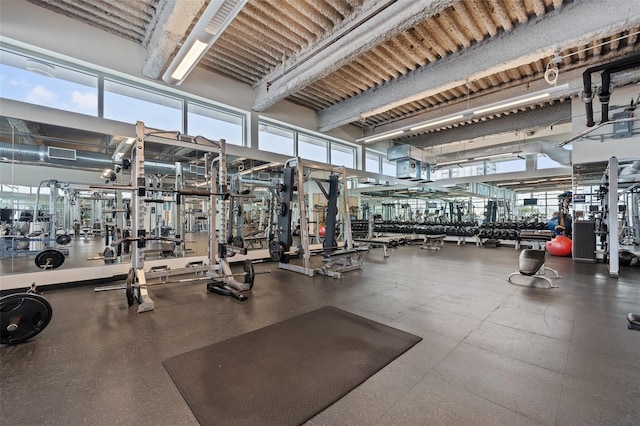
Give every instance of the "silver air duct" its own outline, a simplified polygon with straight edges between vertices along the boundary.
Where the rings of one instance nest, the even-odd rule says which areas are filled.
[[[0,162],[9,162],[13,161],[17,163],[43,164],[49,166],[56,166],[69,168],[86,169],[91,169],[99,171],[112,167],[114,163],[110,155],[99,153],[80,151],[75,151],[75,160],[71,159],[63,159],[50,156],[50,149],[46,146],[24,145],[15,146],[8,143],[0,143]],[[154,161],[145,164],[145,172],[149,174],[175,174],[175,165],[169,163],[165,164]],[[190,172],[189,168],[184,168],[184,175],[187,177],[196,177],[195,173]]]

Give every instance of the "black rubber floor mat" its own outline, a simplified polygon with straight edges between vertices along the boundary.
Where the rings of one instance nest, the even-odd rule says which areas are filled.
[[[163,364],[201,425],[292,425],[301,424],[339,399],[414,345],[422,338],[341,310],[331,306],[327,306],[239,336],[164,360]]]

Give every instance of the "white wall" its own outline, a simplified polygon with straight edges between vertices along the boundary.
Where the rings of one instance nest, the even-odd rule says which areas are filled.
[[[634,134],[631,138],[612,139],[610,135],[602,141],[583,138],[573,142],[573,155],[572,160],[574,164],[604,161],[615,155],[618,159],[640,159],[640,120],[632,124]],[[620,109],[612,110],[610,106],[621,105],[629,105],[631,100],[637,98],[640,91],[640,85],[634,84],[613,89],[610,101],[609,119],[611,120],[614,113],[623,111]],[[580,98],[572,100],[572,134],[575,136],[588,129],[586,125],[586,114],[585,105]],[[590,137],[609,134],[613,132],[613,125],[606,125],[588,134]],[[594,121],[599,124],[601,116],[601,106],[597,96],[594,96],[593,104],[594,116]],[[638,116],[639,110],[634,114]]]

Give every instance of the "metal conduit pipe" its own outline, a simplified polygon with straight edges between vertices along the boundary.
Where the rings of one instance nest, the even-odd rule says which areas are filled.
[[[603,102],[603,99],[606,99],[606,106],[603,105],[603,122],[608,121],[608,102],[610,95],[609,89],[610,83],[610,73],[614,72],[618,72],[635,67],[640,66],[640,53],[632,56],[605,64],[589,68],[583,72],[583,100],[585,103],[587,122],[587,127],[592,127],[596,124],[593,119],[593,107],[592,103],[593,97],[593,92],[591,86],[591,74],[595,72],[604,71],[608,70],[607,77],[607,85],[604,80],[605,76],[603,72],[602,79],[602,89],[600,101]],[[605,107],[607,111],[606,121],[604,111]]]

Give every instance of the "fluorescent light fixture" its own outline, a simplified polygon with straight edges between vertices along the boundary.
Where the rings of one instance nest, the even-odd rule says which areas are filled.
[[[550,95],[550,93],[544,93],[533,96],[526,97],[522,99],[517,99],[509,102],[503,103],[498,103],[494,105],[478,109],[473,111],[473,115],[478,115],[497,110],[502,109],[537,100],[548,98]]]
[[[398,129],[382,133],[376,136],[367,137],[356,139],[356,142],[361,142],[365,143],[384,139],[404,133],[411,132],[455,121],[459,121],[486,113],[499,110],[504,109],[534,101],[548,98],[552,95],[569,89],[569,85],[565,84],[541,91],[528,94],[479,107],[470,109],[443,117],[424,121],[424,122],[402,127]]]
[[[186,54],[182,59],[179,64],[175,70],[171,75],[172,79],[180,81],[183,80],[186,75],[191,69],[199,60],[204,51],[208,48],[208,44],[203,42],[199,40],[195,40],[193,44]]]
[[[437,126],[437,125],[446,123],[452,121],[459,120],[464,118],[464,115],[460,114],[449,117],[448,117],[433,121],[429,121],[414,127],[411,127],[410,130],[413,131],[419,130],[428,127]]]
[[[404,130],[399,130],[388,133],[384,133],[382,134],[377,136],[364,138],[362,141],[366,143],[367,142],[371,142],[384,139],[404,133]]]
[[[503,182],[497,183],[498,186],[507,185],[517,185],[521,183],[521,181],[515,181],[511,182]]]
[[[549,181],[556,181],[571,180],[572,178],[571,176],[568,176],[564,177],[558,177],[549,179]]]
[[[249,0],[211,0],[206,8],[179,50],[175,57],[171,62],[162,76],[162,80],[170,84],[177,85],[181,84],[184,80],[224,31],[247,2]]]

